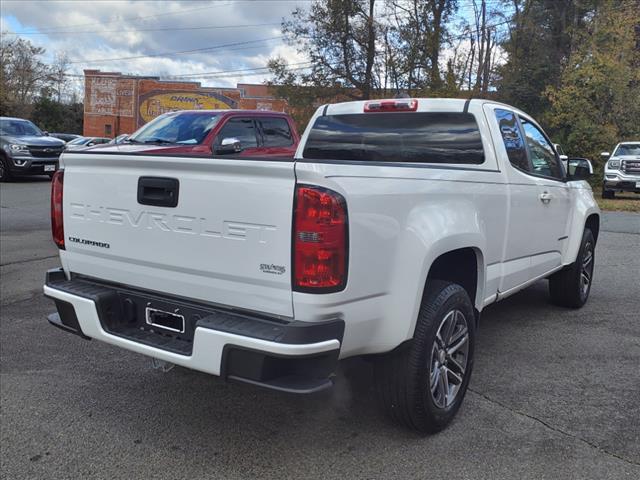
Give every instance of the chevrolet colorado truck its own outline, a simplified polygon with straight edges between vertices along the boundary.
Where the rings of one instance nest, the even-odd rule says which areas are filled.
[[[490,101],[423,98],[350,102],[322,106],[311,119],[294,158],[166,155],[97,149],[65,153],[52,185],[52,228],[63,268],[48,271],[43,293],[54,300],[58,311],[48,317],[50,323],[68,332],[224,378],[288,392],[308,393],[330,388],[338,359],[363,355],[373,361],[376,389],[383,405],[395,421],[420,432],[437,432],[451,421],[463,400],[473,367],[477,324],[484,308],[542,279],[548,279],[551,301],[575,309],[586,303],[593,280],[595,251],[600,225],[599,211],[588,183],[589,161],[570,161],[568,174],[551,142],[533,118],[512,107]]]
[[[57,168],[59,157],[64,148],[65,141],[49,136],[28,120],[8,117],[0,117],[0,182],[9,181],[14,175],[47,175],[52,176]]]
[[[617,145],[614,150],[612,155],[605,151],[601,155],[606,161],[604,172],[602,191],[602,198],[614,198],[616,192],[631,192],[640,193],[640,142],[622,142]]]

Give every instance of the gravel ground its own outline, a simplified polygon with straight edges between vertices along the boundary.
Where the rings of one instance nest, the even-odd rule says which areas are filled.
[[[292,396],[224,382],[212,377],[177,367],[166,374],[152,369],[148,358],[94,341],[88,342],[50,327],[44,318],[54,307],[40,292],[45,270],[59,265],[49,232],[48,181],[24,180],[0,186],[1,313],[0,318],[0,477],[10,479],[99,478],[103,479],[304,478],[366,479],[443,477],[477,479],[640,478],[640,237],[640,214],[605,213],[598,247],[595,282],[588,304],[581,311],[563,309],[550,305],[544,281],[484,311],[470,390],[456,421],[441,434],[423,438],[388,424],[373,398],[370,364],[357,359],[343,362],[335,389],[324,395],[308,397]]]

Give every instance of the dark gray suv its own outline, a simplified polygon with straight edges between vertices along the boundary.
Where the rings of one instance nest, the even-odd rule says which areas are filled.
[[[0,181],[7,181],[14,175],[40,175],[47,174],[51,177],[58,167],[59,157],[63,150],[65,144],[62,140],[49,136],[44,133],[30,121],[23,119],[7,117],[0,117]]]

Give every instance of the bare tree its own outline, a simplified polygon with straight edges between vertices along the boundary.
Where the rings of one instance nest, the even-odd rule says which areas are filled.
[[[3,114],[10,114],[26,116],[29,112],[32,103],[45,87],[50,84],[52,77],[50,67],[39,59],[45,52],[44,48],[37,47],[26,40],[20,38],[8,39],[5,33],[0,39],[0,56],[2,76],[0,87],[2,91]]]
[[[443,81],[440,69],[441,53],[444,45],[447,41],[448,33],[446,26],[457,5],[456,0],[389,0],[388,5],[395,19],[397,36],[396,43],[397,48],[404,53],[404,73],[406,77],[406,86],[407,90],[428,88],[436,90],[442,87]]]
[[[374,76],[379,30],[374,18],[375,0],[329,0],[325,2],[316,2],[311,5],[309,12],[299,10],[293,11],[293,20],[283,22],[283,32],[292,45],[297,46],[299,52],[306,54],[311,61],[310,74],[300,76],[308,84],[325,87],[338,84],[348,87],[355,87],[356,91],[349,94],[355,98],[367,99],[371,97],[372,91],[380,86],[380,79]]]

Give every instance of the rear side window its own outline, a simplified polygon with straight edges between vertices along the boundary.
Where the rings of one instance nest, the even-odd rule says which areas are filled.
[[[265,147],[284,147],[293,145],[293,139],[289,125],[286,119],[282,118],[264,118],[259,120],[262,128],[262,134]]]
[[[519,127],[516,116],[513,112],[501,109],[496,109],[495,114],[497,119],[509,160],[512,165],[524,171],[530,171],[529,163],[526,150],[525,142]]]
[[[221,129],[217,136],[217,143],[219,143],[225,138],[237,138],[240,142],[243,149],[250,148],[257,148],[257,141],[255,125],[253,119],[235,118],[231,118]]]
[[[479,129],[474,116],[468,113],[439,113],[435,112],[423,113],[380,112],[367,114],[354,114],[321,116],[317,118],[309,134],[303,153],[304,159],[333,160],[352,160],[356,161],[467,164],[480,164],[484,162],[484,153]]]

